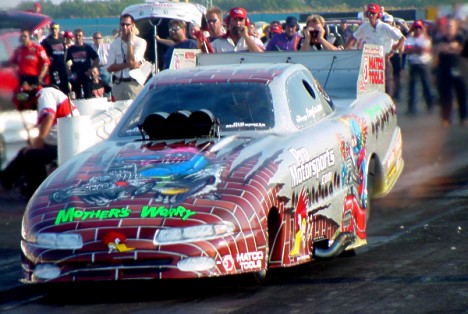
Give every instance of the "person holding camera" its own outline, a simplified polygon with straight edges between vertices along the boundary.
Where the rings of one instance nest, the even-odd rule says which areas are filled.
[[[130,70],[140,68],[144,60],[144,56],[147,46],[147,42],[143,39],[137,36],[139,32],[135,25],[134,17],[129,14],[123,14],[120,18],[120,35],[111,42],[107,62],[107,71],[112,73],[112,79],[113,83],[112,90],[112,95],[116,101],[134,99],[143,87],[135,79],[130,76]]]
[[[249,33],[248,27],[250,23],[245,9],[240,7],[235,7],[230,10],[226,19],[226,23],[228,30],[226,34],[220,38],[216,39],[211,43],[216,53],[235,52],[244,52],[248,51],[253,52],[263,52],[265,49],[263,42],[258,37],[252,36]]]
[[[344,43],[342,37],[338,34],[331,36],[326,29],[326,24],[325,20],[322,16],[318,15],[312,15],[307,18],[306,25],[303,32],[304,34],[304,38],[301,49],[302,51],[315,50],[339,50],[343,49],[343,45]]]

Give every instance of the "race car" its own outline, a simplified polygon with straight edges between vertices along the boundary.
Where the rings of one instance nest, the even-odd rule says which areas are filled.
[[[401,131],[397,124],[396,106],[388,95],[380,91],[372,91],[352,100],[332,99],[304,65],[289,63],[243,64],[214,65],[163,71],[153,77],[134,101],[110,137],[69,160],[48,177],[32,197],[24,214],[21,245],[25,282],[66,282],[108,280],[196,278],[252,273],[259,280],[264,279],[269,269],[294,266],[322,258],[331,258],[366,244],[366,230],[372,198],[382,196],[391,190],[403,168]]]

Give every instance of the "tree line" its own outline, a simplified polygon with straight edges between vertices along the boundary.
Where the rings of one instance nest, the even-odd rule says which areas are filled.
[[[251,13],[298,12],[326,12],[353,11],[361,9],[367,2],[366,0],[341,0],[336,1],[330,0],[264,0],[260,1],[256,0],[200,0],[189,2],[198,3],[207,6],[211,4],[219,7],[226,12],[232,7],[239,6],[246,8]],[[144,3],[144,0],[97,0],[93,1],[77,0],[64,0],[59,4],[55,4],[50,0],[40,1],[42,8],[42,12],[54,18],[103,17],[117,17],[128,5]],[[381,1],[369,0],[369,2],[376,2],[388,9],[423,9],[429,6],[440,6],[440,0],[383,0]],[[16,9],[24,10],[33,9],[33,2],[21,2]],[[444,0],[444,4],[449,5],[459,3],[459,0]]]

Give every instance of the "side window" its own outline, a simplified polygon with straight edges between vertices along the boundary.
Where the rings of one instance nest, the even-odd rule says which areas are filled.
[[[302,72],[298,72],[289,79],[286,84],[286,92],[292,121],[300,128],[307,126],[321,120],[332,111],[328,103],[324,102],[315,86],[310,83],[311,79]]]

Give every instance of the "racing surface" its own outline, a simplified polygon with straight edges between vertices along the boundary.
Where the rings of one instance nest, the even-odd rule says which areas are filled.
[[[21,217],[25,203],[14,196],[0,196],[0,251],[2,258],[0,264],[0,309],[8,313],[42,312],[55,313],[72,312],[95,313],[104,312],[135,313],[265,313],[334,313],[338,312],[355,313],[460,313],[468,311],[468,261],[466,257],[468,222],[467,202],[468,148],[466,144],[468,129],[455,125],[447,129],[441,129],[437,114],[430,116],[423,112],[417,117],[400,116],[399,120],[403,133],[405,168],[393,191],[384,198],[374,201],[368,229],[369,245],[359,250],[355,256],[323,260],[293,268],[271,271],[263,285],[256,284],[250,275],[202,280],[187,280],[147,282],[97,283],[82,285],[42,285],[24,286],[16,281],[20,277],[19,246]],[[398,112],[405,112],[403,106]]]

